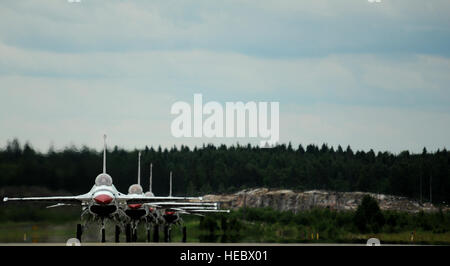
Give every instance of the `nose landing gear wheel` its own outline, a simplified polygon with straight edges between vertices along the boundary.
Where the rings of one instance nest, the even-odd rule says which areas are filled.
[[[105,228],[102,228],[101,231],[101,242],[104,243],[106,242],[105,235]]]

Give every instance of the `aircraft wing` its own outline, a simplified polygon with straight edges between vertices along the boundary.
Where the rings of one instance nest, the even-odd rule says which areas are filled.
[[[205,215],[198,213],[191,213],[183,210],[179,210],[178,213],[181,214],[193,215],[197,216],[204,217]]]
[[[116,197],[116,199],[120,201],[124,201],[128,204],[145,203],[159,202],[166,201],[181,201],[198,200],[202,200],[202,198],[200,197],[150,197],[138,195],[126,195],[122,194]]]
[[[213,213],[228,213],[231,211],[229,210],[223,210],[205,209],[193,209],[175,208],[170,208],[173,210],[179,211],[180,213],[187,214],[196,214]]]
[[[191,209],[187,210],[183,210],[185,211],[192,214],[196,214],[209,213],[228,213],[231,211],[229,210],[218,210],[202,209],[189,210]]]
[[[13,198],[4,197],[2,202],[13,202],[11,201],[20,202],[53,202],[62,204],[73,203],[77,203],[82,204],[82,203],[91,199],[92,198],[85,194],[81,195],[75,196],[62,196],[40,197],[35,197]]]
[[[184,208],[188,207],[195,208],[208,207],[217,208],[218,204],[217,203],[205,202],[153,202],[152,203],[148,203],[144,204],[146,205],[158,208]]]
[[[220,210],[216,207],[210,207],[194,206],[182,206],[184,207],[180,207],[176,208],[174,207],[170,209],[175,209],[192,210],[200,210],[198,209],[205,210]]]

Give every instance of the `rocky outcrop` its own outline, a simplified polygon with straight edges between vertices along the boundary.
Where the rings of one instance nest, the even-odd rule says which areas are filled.
[[[411,200],[407,198],[389,195],[369,193],[365,192],[335,192],[316,190],[300,192],[295,192],[291,190],[270,190],[266,188],[259,188],[257,189],[245,190],[229,195],[205,195],[204,200],[220,202],[222,208],[228,208],[235,209],[243,207],[252,207],[256,208],[267,207],[282,211],[291,211],[296,212],[310,209],[318,207],[339,210],[355,210],[362,200],[365,195],[369,195],[378,200],[381,210],[392,210],[412,212],[417,212],[421,210],[426,211],[437,211],[436,207],[429,203],[419,204],[419,202]]]

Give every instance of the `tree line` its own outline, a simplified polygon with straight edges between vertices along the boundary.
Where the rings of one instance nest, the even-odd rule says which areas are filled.
[[[323,144],[319,146],[313,144],[295,147],[290,144],[284,144],[271,148],[264,148],[248,145],[217,146],[205,145],[191,149],[186,146],[165,149],[146,146],[142,151],[141,166],[141,179],[144,190],[148,191],[150,164],[153,163],[153,192],[157,195],[169,195],[169,172],[173,170],[173,195],[200,195],[210,193],[231,193],[245,188],[262,187],[301,190],[319,189],[338,191],[361,191],[397,195],[440,204],[450,202],[450,153],[445,149],[429,152],[424,148],[422,153],[415,154],[405,151],[395,155],[389,152],[353,151],[349,145],[344,150],[340,145],[336,148]],[[6,148],[0,149],[0,188],[23,187],[44,187],[52,191],[63,190],[70,194],[86,193],[93,184],[95,178],[102,170],[102,153],[88,147],[69,147],[56,151],[51,148],[46,153],[36,152],[29,143],[21,145],[18,139],[7,142]],[[108,150],[107,172],[112,176],[114,185],[121,191],[125,193],[130,185],[137,182],[137,168],[138,150],[126,150],[116,146]]]
[[[234,242],[242,242],[243,237],[252,237],[252,239],[263,239],[259,242],[304,242],[315,241],[320,239],[326,242],[355,242],[366,243],[367,235],[380,234],[383,243],[408,243],[439,244],[448,244],[450,240],[445,234],[450,231],[450,212],[445,212],[441,209],[437,212],[424,212],[412,213],[393,211],[381,211],[376,200],[366,194],[356,211],[337,211],[326,208],[316,208],[296,213],[289,211],[281,211],[270,208],[241,208],[225,215],[221,214],[215,214],[202,217],[199,226],[203,230],[209,233],[210,239],[219,234],[228,235]],[[358,237],[358,234],[366,234],[363,238]],[[273,232],[278,232],[275,236]]]

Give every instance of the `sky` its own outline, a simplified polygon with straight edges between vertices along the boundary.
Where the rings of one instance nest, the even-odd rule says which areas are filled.
[[[176,116],[170,113],[171,107],[177,100],[193,104],[193,94],[202,93],[204,102],[278,102],[280,107],[280,142],[294,145],[327,144],[333,147],[350,145],[354,150],[388,151],[398,153],[404,150],[420,153],[425,146],[430,152],[450,146],[450,1],[384,0],[377,4],[364,0],[243,0],[239,1],[181,0],[148,1],[140,0],[83,0],[79,3],[70,3],[66,0],[13,0],[0,2],[0,147],[15,138],[45,153],[51,145],[58,150],[71,145],[78,147],[85,145],[100,150],[103,134],[108,134],[108,145],[131,149],[153,146],[171,147],[175,145],[200,146],[204,143],[223,144],[259,144],[260,138],[174,138],[169,128]]]

